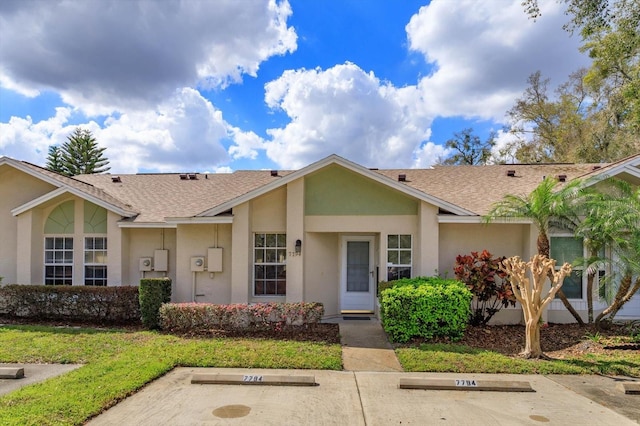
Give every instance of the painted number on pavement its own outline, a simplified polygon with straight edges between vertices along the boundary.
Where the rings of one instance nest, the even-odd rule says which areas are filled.
[[[460,387],[477,387],[478,385],[476,381],[477,380],[457,379],[455,381],[455,386]]]
[[[263,382],[263,376],[261,375],[243,375],[242,381],[245,382]]]

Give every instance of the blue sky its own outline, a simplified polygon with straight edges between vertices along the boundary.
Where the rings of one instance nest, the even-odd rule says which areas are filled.
[[[519,0],[347,1],[208,1],[164,2],[103,0],[57,2],[8,0],[0,3],[0,143],[0,154],[44,165],[48,146],[62,143],[77,125],[92,130],[111,162],[112,173],[188,171],[223,172],[242,169],[299,168],[334,153],[369,167],[391,168],[428,167],[448,153],[442,145],[458,131],[471,126],[484,137],[492,130],[498,131],[501,145],[510,138],[500,130],[509,124],[504,114],[525,89],[527,76],[539,69],[555,85],[562,83],[570,73],[590,62],[578,49],[580,41],[561,30],[566,18],[556,0],[541,0],[543,16],[535,23],[526,17]]]

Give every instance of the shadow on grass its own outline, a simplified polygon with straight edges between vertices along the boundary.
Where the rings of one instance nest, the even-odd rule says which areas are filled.
[[[4,330],[13,330],[29,332],[37,332],[66,335],[91,334],[103,334],[107,333],[112,334],[131,333],[132,331],[115,327],[111,328],[90,327],[70,326],[33,325],[7,324],[0,324],[0,331]]]
[[[450,344],[440,343],[432,343],[430,344],[424,343],[419,345],[418,350],[425,351],[441,352],[461,354],[478,354],[490,352],[494,352],[489,350],[470,347],[465,345]]]

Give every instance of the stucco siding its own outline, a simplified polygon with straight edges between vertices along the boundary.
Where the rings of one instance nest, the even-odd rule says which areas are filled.
[[[165,249],[169,251],[169,263],[167,272],[162,272],[150,271],[144,272],[144,277],[148,278],[161,277],[167,276],[171,278],[175,287],[176,279],[176,230],[168,228],[164,229],[153,228],[149,229],[147,228],[133,229],[130,228],[126,229],[122,229],[123,235],[123,255],[128,261],[123,264],[124,272],[122,279],[122,285],[138,285],[140,280],[143,276],[143,272],[139,271],[139,259],[142,257],[148,257],[153,258],[155,249]]]
[[[528,250],[526,246],[528,242],[529,225],[509,224],[440,224],[439,245],[440,249],[439,274],[454,278],[453,272],[456,256],[460,254],[468,254],[472,251],[480,251],[487,249],[494,257],[503,256],[509,257],[517,255],[522,257]]]
[[[231,225],[204,224],[194,225],[189,225],[179,225],[177,229],[176,269],[175,292],[174,302],[189,302],[194,300],[194,289],[195,291],[195,301],[202,302],[224,304],[231,303]],[[214,247],[223,248],[223,265],[222,272],[211,272],[207,270],[198,272],[191,272],[191,258],[195,256],[205,256],[205,269],[208,269],[207,249]]]
[[[339,260],[339,235],[336,233],[320,233],[308,232],[305,234],[304,253],[304,259],[305,301],[310,302],[318,302],[323,303],[326,316],[334,316],[339,314],[339,295],[340,283]]]
[[[0,276],[4,277],[2,281],[4,284],[11,283],[17,283],[18,277],[18,223],[19,219],[11,214],[11,210],[49,192],[56,187],[33,177],[8,165],[3,165],[0,169],[0,235],[2,239],[0,246]],[[34,271],[31,264],[32,260],[29,256],[24,267],[32,277],[38,268]],[[30,238],[36,238],[32,232]]]
[[[252,232],[285,232],[287,225],[287,188],[283,187],[268,193],[251,201],[251,222]]]

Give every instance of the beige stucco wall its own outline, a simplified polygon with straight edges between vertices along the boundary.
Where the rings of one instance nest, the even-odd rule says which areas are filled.
[[[149,278],[157,278],[167,276],[172,279],[174,287],[176,280],[176,229],[168,228],[121,228],[122,236],[121,241],[123,264],[122,285],[138,285],[143,273],[139,271],[139,259],[142,257],[153,257],[155,249],[165,249],[169,251],[169,263],[167,272],[162,272],[150,271],[144,272],[144,277]]]
[[[439,246],[440,248],[438,273],[443,276],[454,277],[453,269],[457,255],[468,254],[472,251],[480,251],[487,249],[494,257],[503,256],[509,257],[516,255],[523,257],[527,256],[529,241],[529,225],[511,224],[440,224]]]
[[[326,233],[306,232],[304,240],[303,252],[305,289],[305,302],[319,302],[324,304],[325,316],[334,316],[339,314],[339,296],[340,282],[339,259],[339,233]]]
[[[179,302],[190,302],[194,300],[194,283],[195,285],[195,301],[200,302],[224,304],[231,303],[231,272],[232,239],[231,225],[225,224],[186,224],[177,226],[176,273],[174,301]],[[222,272],[208,272],[207,248],[219,247],[223,249],[223,263]],[[205,271],[191,272],[191,258],[197,256],[205,256]]]
[[[37,260],[23,254],[18,255],[18,238],[19,218],[12,215],[11,210],[49,192],[56,187],[33,177],[8,165],[2,165],[0,169],[0,238],[2,242],[0,246],[0,276],[4,277],[2,284],[18,283],[18,265],[20,257],[20,268],[22,272],[22,276],[30,280],[37,275],[37,268],[33,268]],[[25,221],[20,227],[24,230],[29,232],[29,245],[33,244],[34,240],[37,236],[29,223]],[[41,282],[42,277],[40,272],[39,278]],[[27,284],[31,282],[20,282]]]

